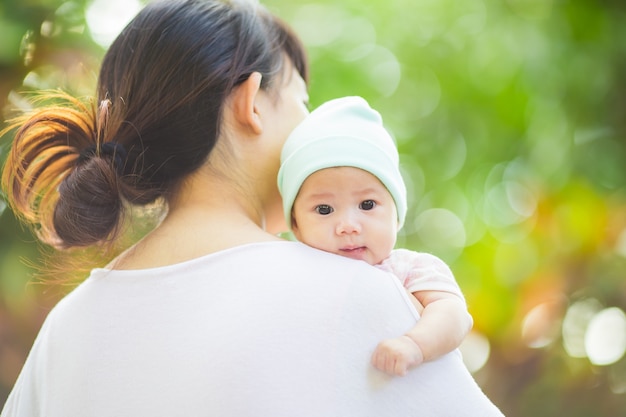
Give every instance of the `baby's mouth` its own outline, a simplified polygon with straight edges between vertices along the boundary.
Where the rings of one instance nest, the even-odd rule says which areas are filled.
[[[355,259],[362,259],[364,254],[366,250],[366,246],[347,246],[349,247],[344,247],[339,249],[339,253],[343,255],[344,256]]]

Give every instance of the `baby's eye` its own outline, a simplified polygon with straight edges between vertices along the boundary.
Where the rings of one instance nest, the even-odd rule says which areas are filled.
[[[315,211],[321,215],[327,215],[333,212],[334,210],[331,206],[323,204],[316,206]]]
[[[359,204],[359,208],[366,211],[371,210],[376,206],[376,203],[372,200],[365,200]]]

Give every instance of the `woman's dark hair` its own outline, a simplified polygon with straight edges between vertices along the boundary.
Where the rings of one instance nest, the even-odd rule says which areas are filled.
[[[43,96],[62,104],[40,108],[33,113],[15,120],[7,130],[18,128],[2,177],[3,188],[16,213],[35,226],[42,240],[60,248],[81,247],[114,239],[126,204],[146,205],[165,195],[186,176],[195,170],[207,159],[220,133],[224,103],[234,88],[255,72],[263,74],[261,88],[268,89],[282,77],[286,59],[290,60],[303,78],[308,79],[306,56],[300,41],[285,24],[254,1],[202,0],[165,0],[150,3],[133,19],[112,44],[103,60],[99,78],[97,104],[83,102],[62,93]]]

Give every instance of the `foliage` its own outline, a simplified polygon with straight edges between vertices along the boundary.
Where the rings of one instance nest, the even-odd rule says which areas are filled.
[[[410,187],[410,217],[398,245],[434,253],[449,262],[466,294],[475,322],[475,332],[464,347],[465,356],[481,386],[509,417],[529,415],[614,416],[626,408],[626,318],[626,178],[626,139],[624,77],[626,70],[626,3],[555,0],[393,0],[370,2],[366,8],[357,0],[291,2],[284,0],[266,0],[267,5],[295,27],[311,52],[311,101],[313,106],[342,95],[362,95],[379,111],[399,144],[404,172]],[[89,4],[83,0],[3,0],[0,9],[0,104],[7,109],[23,106],[22,94],[32,88],[61,87],[79,94],[91,94],[103,48],[94,42],[84,12]],[[37,248],[28,232],[20,228],[0,200],[0,403],[8,391],[45,313],[61,294],[46,287],[25,286],[32,272],[20,259],[38,262]],[[7,151],[8,139],[0,143],[0,159]]]

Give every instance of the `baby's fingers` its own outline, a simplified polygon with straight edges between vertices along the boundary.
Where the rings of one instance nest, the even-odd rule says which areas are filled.
[[[393,369],[390,373],[394,374],[398,376],[404,376],[407,374],[408,368],[406,360],[401,356],[395,358],[392,364],[393,365]]]
[[[373,366],[377,369],[381,371],[386,372],[386,356],[383,348],[382,350],[380,345],[379,345],[374,352],[371,362]]]
[[[378,369],[388,374],[402,376],[406,374],[407,368],[407,364],[402,355],[398,353],[394,347],[393,340],[387,340],[380,343],[376,349],[372,357],[372,365]]]

